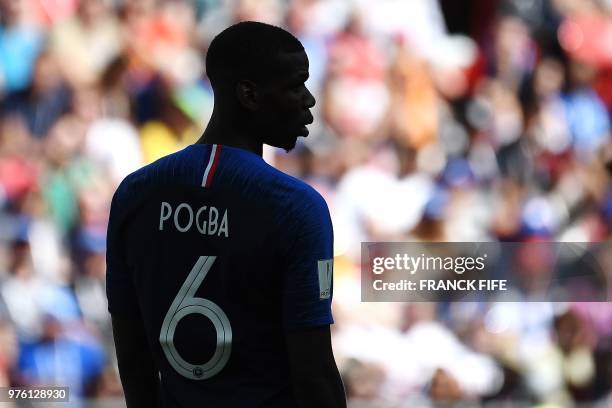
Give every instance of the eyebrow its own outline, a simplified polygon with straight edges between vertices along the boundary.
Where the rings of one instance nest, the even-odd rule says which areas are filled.
[[[302,71],[292,76],[291,80],[296,82],[298,81],[305,82],[307,81],[309,77],[309,73],[304,71]]]

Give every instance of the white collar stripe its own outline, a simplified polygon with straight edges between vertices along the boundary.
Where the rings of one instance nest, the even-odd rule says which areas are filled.
[[[213,144],[212,147],[211,153],[203,176],[202,183],[202,187],[206,187],[209,175],[213,166],[213,164],[217,155],[217,144]]]

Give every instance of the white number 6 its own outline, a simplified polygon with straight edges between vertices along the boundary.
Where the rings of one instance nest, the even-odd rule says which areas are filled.
[[[231,353],[232,331],[230,323],[226,315],[219,306],[207,299],[193,297],[196,291],[202,283],[215,260],[217,256],[200,256],[179,291],[171,305],[163,321],[160,334],[160,344],[169,363],[178,373],[187,378],[195,380],[202,380],[210,378],[217,374],[224,368],[228,361]],[[201,314],[207,317],[213,324],[216,330],[216,348],[215,352],[208,362],[198,365],[189,363],[182,358],[176,349],[173,340],[176,326],[183,317],[195,313]]]

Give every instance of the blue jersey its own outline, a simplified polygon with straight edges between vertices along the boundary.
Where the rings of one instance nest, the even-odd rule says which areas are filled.
[[[161,380],[160,397],[163,407],[291,407],[295,405],[285,341],[285,331],[295,329],[331,324],[333,233],[328,209],[322,197],[308,185],[271,167],[259,155],[240,149],[218,145],[193,145],[163,158],[129,175],[121,184],[113,197],[108,235],[107,262],[107,294],[111,314],[122,316],[141,315]]]

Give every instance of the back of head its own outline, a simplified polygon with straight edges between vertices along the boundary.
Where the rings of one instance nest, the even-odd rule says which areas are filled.
[[[229,27],[216,36],[211,43],[206,58],[206,70],[212,86],[215,91],[232,89],[239,80],[248,79],[258,84],[274,78],[277,59],[278,55],[287,52],[297,52],[305,50],[300,41],[290,33],[281,28],[260,22],[247,21],[238,23]]]

